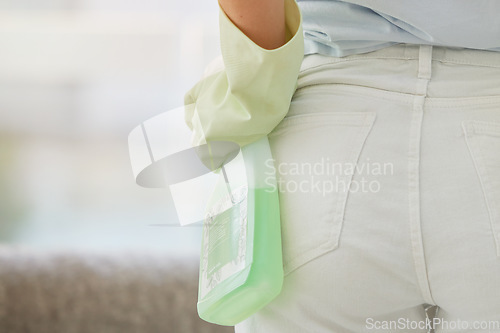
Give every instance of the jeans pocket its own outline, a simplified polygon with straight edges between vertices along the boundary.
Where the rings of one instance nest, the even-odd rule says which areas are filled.
[[[487,207],[497,252],[497,256],[500,256],[500,121],[468,120],[462,121],[462,127],[464,132],[467,145],[475,166],[482,188]]]
[[[277,173],[281,219],[284,273],[287,274],[299,267],[323,254],[336,249],[339,245],[345,207],[356,164],[376,117],[376,112],[329,112],[305,114],[287,117],[268,135]]]

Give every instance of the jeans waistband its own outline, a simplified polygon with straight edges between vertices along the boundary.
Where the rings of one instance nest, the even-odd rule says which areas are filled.
[[[336,57],[313,54],[305,56],[303,64],[304,69],[316,64],[336,63],[345,61],[349,61],[357,59],[386,59],[417,60],[419,57],[419,51],[422,45],[408,44],[398,44],[393,46],[370,52],[361,54],[356,54],[343,57]],[[467,65],[500,68],[500,52],[474,49],[432,46],[432,60],[447,63],[462,64]]]
[[[300,71],[298,81],[298,90],[313,85],[332,84],[354,86],[360,86],[390,92],[416,95],[420,95],[422,91],[419,85],[422,78],[429,79],[429,88],[426,92],[426,98],[460,98],[492,96],[500,96],[500,52],[470,49],[408,44],[398,44],[393,46],[367,53],[351,55],[344,57],[336,57],[314,54],[305,56]]]

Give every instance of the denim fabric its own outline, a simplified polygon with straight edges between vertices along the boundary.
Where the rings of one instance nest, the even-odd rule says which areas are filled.
[[[427,319],[425,308],[431,305],[439,306],[435,332],[500,332],[500,53],[495,52],[421,45],[400,44],[372,52],[339,58],[319,55],[305,56],[299,76],[298,85],[286,118],[268,135],[279,177],[285,278],[282,293],[263,309],[234,328],[237,333],[264,332],[276,333],[387,332],[428,332],[429,326],[410,326],[423,323]],[[473,325],[489,325],[484,321],[496,321],[497,328],[481,329]],[[383,325],[393,322],[401,325],[390,328]]]

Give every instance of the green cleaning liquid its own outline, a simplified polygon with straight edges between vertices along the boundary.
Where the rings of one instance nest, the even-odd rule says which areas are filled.
[[[198,302],[197,307],[200,318],[213,323],[232,326],[244,320],[266,305],[280,293],[282,287],[283,275],[279,205],[274,168],[270,167],[269,160],[272,158],[266,137],[242,148],[241,152],[244,163],[245,177],[230,182],[225,174],[217,186],[209,203],[203,229]]]

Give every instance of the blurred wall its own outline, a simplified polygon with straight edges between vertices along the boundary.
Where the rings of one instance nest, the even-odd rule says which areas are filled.
[[[134,182],[128,155],[127,136],[131,129],[152,116],[182,105],[184,93],[199,79],[204,68],[218,53],[217,1],[127,0],[0,0],[0,243],[47,248],[129,249],[136,248],[169,251],[199,251],[200,227],[178,227],[168,191],[139,188]]]

